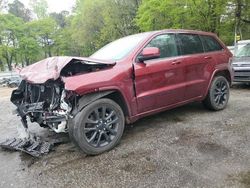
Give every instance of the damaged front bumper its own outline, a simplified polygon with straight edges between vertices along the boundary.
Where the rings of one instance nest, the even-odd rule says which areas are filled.
[[[21,117],[21,121],[25,129],[28,129],[27,117],[32,122],[38,123],[41,127],[45,127],[49,128],[53,130],[57,133],[67,132],[68,128],[67,123],[70,116],[70,113],[72,109],[72,105],[70,103],[70,98],[67,99],[66,91],[63,88],[63,84],[58,81],[48,82],[44,84],[30,84],[23,80],[18,89],[13,91],[11,98],[11,101],[15,104],[17,108],[15,112],[17,115]]]

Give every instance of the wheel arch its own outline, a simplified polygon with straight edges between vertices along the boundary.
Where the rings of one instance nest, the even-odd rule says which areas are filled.
[[[122,93],[118,90],[109,90],[107,91],[103,91],[91,93],[84,95],[82,95],[78,102],[77,108],[74,110],[73,115],[75,115],[79,112],[85,107],[91,103],[99,99],[103,98],[107,98],[112,100],[118,104],[121,108],[123,112],[125,117],[129,117],[130,115],[130,111],[125,99]]]
[[[213,79],[217,76],[224,76],[228,81],[230,85],[232,85],[232,81],[231,72],[229,70],[225,69],[223,70],[218,70],[214,71],[213,75],[212,75],[205,93],[204,98],[206,97],[211,86]]]
[[[224,76],[228,81],[231,86],[232,82],[231,73],[230,74],[229,70],[220,70],[222,71],[217,71],[213,77],[212,79],[217,76]]]

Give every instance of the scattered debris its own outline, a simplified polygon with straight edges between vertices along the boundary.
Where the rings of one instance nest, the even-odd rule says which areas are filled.
[[[24,139],[16,138],[8,139],[2,143],[0,143],[0,147],[7,150],[14,151],[20,151],[28,154],[34,157],[40,157],[47,154],[51,151],[52,151],[55,146],[61,144],[69,142],[69,138],[63,137],[49,140],[49,141],[42,140],[41,138],[37,137],[34,138],[36,139]]]

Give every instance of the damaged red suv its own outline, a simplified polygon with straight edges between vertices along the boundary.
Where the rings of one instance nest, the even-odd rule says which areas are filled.
[[[58,133],[63,132],[68,132],[73,142],[87,154],[94,155],[110,150],[117,145],[121,138],[124,130],[124,125],[132,123],[141,118],[149,115],[196,101],[202,101],[207,108],[215,111],[225,109],[229,99],[229,92],[232,76],[230,60],[232,55],[226,47],[214,34],[205,32],[181,30],[163,30],[132,35],[115,41],[107,45],[88,58],[76,57],[55,57],[46,59],[22,69],[19,73],[23,79],[18,89],[13,91],[11,100],[17,107],[17,113],[21,118],[24,128],[28,128],[27,117],[32,122],[37,122],[40,126],[49,128]]]

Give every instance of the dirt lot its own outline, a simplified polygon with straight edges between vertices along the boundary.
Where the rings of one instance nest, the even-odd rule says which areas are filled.
[[[81,153],[71,144],[65,144],[60,146],[52,153],[40,159],[35,159],[23,153],[0,151],[0,187],[250,187],[250,87],[244,86],[236,86],[232,89],[230,102],[226,110],[219,112],[212,112],[205,110],[201,104],[197,103],[192,104],[140,120],[131,126],[127,126],[121,144],[113,150],[107,153],[94,157],[87,157]],[[17,128],[20,124],[19,119],[11,114],[14,107],[9,101],[10,89],[0,89],[0,140],[17,135]],[[33,126],[32,131],[36,130],[37,126]]]

